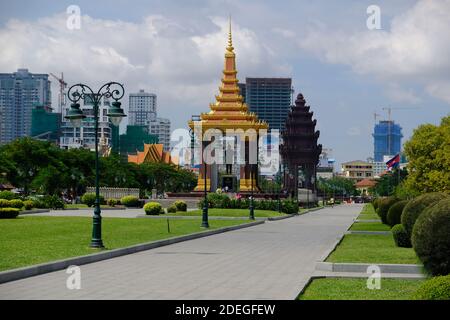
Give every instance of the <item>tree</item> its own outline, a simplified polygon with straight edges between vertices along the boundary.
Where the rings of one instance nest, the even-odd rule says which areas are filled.
[[[423,193],[428,192],[450,192],[450,116],[446,116],[442,120],[439,126],[428,124],[419,126],[414,132],[410,140],[405,143],[404,147],[404,151],[408,160],[408,167],[409,175],[405,183],[406,187]]]
[[[354,182],[350,179],[342,177],[337,176],[329,179],[319,178],[318,181],[318,189],[322,191],[323,193],[331,195],[357,195],[357,191],[355,187]]]
[[[370,189],[371,193],[375,194],[377,196],[389,196],[395,194],[397,189],[399,192],[407,190],[402,183],[403,190],[399,190],[399,186],[403,180],[404,181],[408,175],[408,171],[405,169],[401,169],[397,168],[392,171],[382,175],[376,182],[376,185]]]

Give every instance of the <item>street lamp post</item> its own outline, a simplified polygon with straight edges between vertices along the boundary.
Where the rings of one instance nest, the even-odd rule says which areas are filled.
[[[201,227],[205,228],[209,228],[208,217],[208,209],[207,190],[207,166],[205,158],[204,160],[204,201],[202,213],[202,223]]]
[[[255,220],[254,211],[254,203],[253,199],[254,195],[253,190],[253,170],[254,172],[253,163],[251,166],[250,176],[251,174],[251,194],[249,206],[249,216],[250,220]]]
[[[69,119],[74,127],[80,127],[85,116],[80,108],[79,100],[89,97],[93,103],[94,126],[95,142],[95,185],[96,195],[93,219],[93,225],[92,238],[90,247],[95,248],[102,248],[104,247],[101,235],[101,215],[99,193],[99,158],[98,143],[99,109],[100,102],[102,98],[112,98],[114,101],[109,109],[107,114],[114,126],[118,126],[123,117],[126,117],[119,101],[124,95],[124,86],[116,82],[110,82],[103,85],[96,93],[88,86],[84,84],[76,84],[69,88],[67,96],[70,101],[72,101],[71,107],[65,119]]]
[[[281,193],[281,176],[281,161],[279,164],[279,178],[277,186],[278,188],[278,211],[280,214],[282,210],[281,203],[281,197],[280,199]]]

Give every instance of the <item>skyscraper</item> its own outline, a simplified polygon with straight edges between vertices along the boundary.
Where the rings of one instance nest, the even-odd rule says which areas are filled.
[[[401,151],[401,146],[402,130],[401,126],[393,121],[389,121],[383,120],[384,121],[379,121],[379,123],[375,125],[373,134],[374,140],[374,162],[382,162],[384,156],[388,155],[392,156],[395,155]]]
[[[266,121],[269,125],[269,129],[274,129],[283,130],[291,104],[292,78],[246,78],[245,86],[240,85],[241,94],[245,94],[245,103],[248,105],[250,112],[255,112],[258,116],[259,119]]]
[[[129,98],[129,125],[137,125],[144,126],[148,127],[152,121],[156,121],[157,96],[154,94],[145,92],[144,90],[140,90],[139,93],[130,93]]]
[[[18,71],[13,73],[0,73],[0,144],[7,143],[19,137],[27,136],[31,135],[32,109],[37,105],[43,105],[47,107],[51,107],[51,93],[50,82],[48,79],[48,74],[34,74],[29,72],[28,69],[18,69]]]
[[[170,143],[171,127],[171,123],[169,119],[163,118],[156,118],[154,121],[150,122],[149,129],[149,133],[157,136],[160,144],[163,144],[164,151],[169,152],[170,150]]]

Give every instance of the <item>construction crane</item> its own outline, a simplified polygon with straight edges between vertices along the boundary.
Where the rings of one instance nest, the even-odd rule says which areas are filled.
[[[373,113],[374,117],[375,124],[376,124],[377,118],[382,116],[381,115],[381,114],[376,113],[376,111]]]
[[[49,74],[56,79],[59,83],[60,88],[59,97],[59,104],[57,112],[60,113],[62,112],[62,107],[64,104],[65,100],[64,96],[65,97],[64,93],[66,86],[67,88],[67,84],[64,80],[64,76],[62,72],[61,73],[61,77],[59,77],[52,73]]]
[[[387,110],[388,114],[388,152],[392,151],[391,150],[391,123],[392,125],[391,116],[392,110],[401,110],[414,109],[418,109],[418,107],[383,107],[382,110]]]

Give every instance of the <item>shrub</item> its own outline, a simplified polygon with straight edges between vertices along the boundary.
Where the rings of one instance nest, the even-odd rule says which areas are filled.
[[[405,207],[401,218],[401,222],[409,236],[411,238],[414,225],[417,219],[421,214],[425,208],[436,203],[447,196],[443,193],[426,193],[410,201]]]
[[[282,212],[286,213],[287,214],[293,214],[298,213],[298,208],[299,210],[298,203],[291,200],[284,200],[282,203]]]
[[[9,201],[9,206],[13,208],[21,209],[24,205],[23,201],[19,199],[14,199]]]
[[[164,211],[163,210],[162,206],[159,203],[155,202],[148,202],[148,203],[144,205],[144,210],[147,216],[148,215],[157,215],[162,214],[160,213]]]
[[[125,206],[126,207],[140,207],[140,203],[139,199],[135,196],[125,196],[121,198],[121,204]]]
[[[42,198],[42,201],[45,208],[54,209],[63,209],[65,208],[65,204],[63,200],[57,196],[55,195],[47,195]]]
[[[81,198],[81,202],[89,207],[91,207],[95,205],[96,194],[94,193],[85,193]],[[105,201],[103,196],[101,194],[99,197],[100,204],[104,203]]]
[[[396,224],[391,229],[395,243],[398,247],[402,247],[409,248],[412,246],[410,240],[410,239],[402,224]]]
[[[428,207],[418,218],[413,228],[412,238],[412,242],[414,250],[428,272],[433,275],[446,275],[450,273],[450,198],[444,198],[434,205]]]
[[[440,276],[434,277],[424,282],[419,288],[416,292],[413,297],[416,300],[450,300],[450,275],[445,276]]]
[[[10,207],[10,201],[5,199],[0,199],[0,208],[5,208]]]
[[[187,210],[187,206],[186,202],[179,200],[177,201],[175,201],[174,204],[176,207],[177,211],[179,211],[186,212]]]
[[[230,207],[231,203],[230,199],[226,194],[212,193],[207,194],[208,206],[210,208],[225,208]],[[198,206],[200,209],[203,208],[204,200],[203,198],[200,202],[199,200]]]
[[[377,210],[377,213],[381,219],[382,223],[387,224],[387,214],[389,209],[392,205],[398,201],[396,198],[392,197],[390,197],[386,198],[380,199]]]
[[[0,199],[4,199],[9,200],[16,199],[18,197],[17,194],[14,193],[10,191],[4,190],[6,191],[1,191],[0,194]]]
[[[374,208],[375,212],[377,210],[379,203],[380,198],[375,198],[374,200],[373,198],[372,204]]]
[[[20,211],[19,209],[15,208],[0,208],[0,219],[9,219],[16,218],[18,215]]]
[[[389,208],[387,215],[387,223],[390,227],[394,227],[393,226],[401,223],[401,217],[403,210],[405,206],[408,202],[408,200],[403,200],[395,203]]]
[[[173,204],[167,208],[167,213],[175,213],[177,212],[177,208],[175,204]]]
[[[23,202],[25,210],[29,210],[33,209],[35,205],[33,201],[31,200],[26,200]]]
[[[114,207],[120,202],[116,199],[108,199],[107,201],[107,205],[111,207]]]

